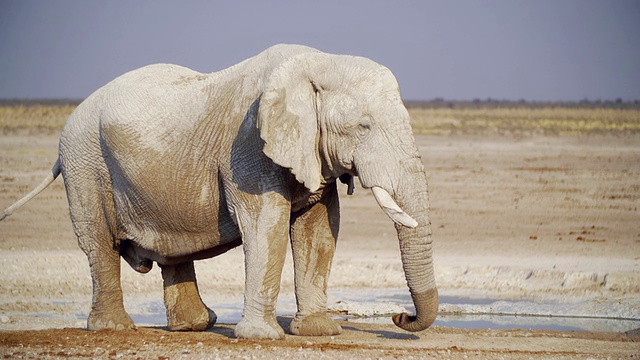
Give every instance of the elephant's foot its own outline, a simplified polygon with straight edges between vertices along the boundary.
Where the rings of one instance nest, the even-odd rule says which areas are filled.
[[[164,287],[164,297],[167,314],[167,323],[169,330],[176,331],[203,331],[212,327],[217,322],[217,315],[204,304],[199,294],[197,286],[193,262],[192,261],[174,265],[160,265],[162,272]]]
[[[103,311],[96,311],[92,310],[87,321],[87,329],[93,331],[105,329],[126,330],[136,328],[133,321],[127,313],[123,309],[119,311],[111,311],[107,312]]]
[[[189,306],[181,306],[178,304],[168,314],[168,328],[172,331],[203,331],[212,328],[215,324],[217,320],[217,316],[214,311],[203,305],[197,309]]]
[[[249,320],[244,316],[241,321],[237,325],[235,329],[235,336],[239,338],[254,339],[284,339],[285,333],[281,326],[277,322],[275,318],[270,320],[260,319]]]
[[[316,313],[303,317],[296,317],[290,325],[290,330],[292,334],[306,336],[328,336],[337,335],[342,333],[342,327],[325,313]]]

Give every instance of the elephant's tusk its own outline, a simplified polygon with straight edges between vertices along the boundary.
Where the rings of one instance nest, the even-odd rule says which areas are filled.
[[[410,228],[414,228],[418,226],[417,221],[403,211],[393,199],[389,193],[381,187],[375,186],[371,188],[371,189],[374,196],[378,204],[388,217],[396,223],[404,226]]]

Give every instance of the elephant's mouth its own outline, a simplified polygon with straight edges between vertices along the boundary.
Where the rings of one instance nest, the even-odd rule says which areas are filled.
[[[339,178],[341,182],[348,185],[347,195],[353,195],[355,189],[354,176],[346,173],[342,175]]]
[[[405,212],[400,207],[393,199],[391,195],[384,189],[378,186],[374,186],[370,188],[375,199],[382,210],[391,220],[400,225],[410,228],[414,228],[418,226],[418,222]],[[352,195],[355,187],[354,180],[354,176],[345,173],[339,177],[341,182],[348,185],[347,195]]]

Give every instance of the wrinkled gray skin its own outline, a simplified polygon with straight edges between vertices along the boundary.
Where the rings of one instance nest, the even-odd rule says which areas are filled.
[[[216,256],[242,244],[244,250],[246,277],[243,318],[236,328],[236,336],[244,338],[283,338],[284,332],[276,321],[275,308],[287,243],[292,242],[298,311],[289,331],[302,335],[333,335],[341,332],[340,326],[326,315],[326,288],[339,229],[339,206],[336,178],[349,182],[357,175],[365,188],[383,188],[395,202],[396,212],[415,219],[417,225],[395,220],[406,279],[416,307],[417,316],[397,315],[392,320],[404,330],[419,331],[429,327],[437,315],[438,297],[433,274],[427,183],[424,169],[412,135],[408,113],[401,100],[397,82],[388,69],[366,58],[326,54],[304,46],[277,45],[229,69],[205,75],[177,65],[152,65],[124,74],[95,92],[73,111],[60,137],[59,158],[52,173],[34,193],[40,191],[61,172],[65,181],[72,222],[80,246],[88,257],[93,283],[93,300],[87,328],[134,328],[133,322],[124,309],[120,281],[120,256],[139,272],[148,272],[155,261],[161,266],[169,329],[179,330],[204,330],[215,324],[216,314],[205,306],[198,293],[193,261]],[[23,203],[6,210],[1,220]]]

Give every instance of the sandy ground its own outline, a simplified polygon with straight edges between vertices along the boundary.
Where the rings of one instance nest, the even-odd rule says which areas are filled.
[[[342,227],[330,282],[330,306],[343,320],[344,334],[333,337],[308,338],[288,335],[284,341],[249,341],[232,339],[233,326],[240,318],[243,282],[242,251],[237,249],[215,259],[198,262],[196,268],[203,300],[218,313],[220,325],[205,333],[172,333],[163,328],[162,282],[158,267],[143,276],[122,265],[125,305],[140,328],[133,332],[90,332],[83,330],[91,299],[91,283],[86,258],[76,245],[68,214],[63,182],[59,179],[34,200],[0,224],[0,353],[6,358],[88,357],[123,358],[261,358],[291,356],[318,358],[395,358],[399,357],[466,358],[640,358],[640,141],[638,137],[533,138],[500,138],[419,136],[417,140],[429,173],[434,231],[436,276],[441,296],[441,315],[435,327],[412,335],[392,326],[388,320],[366,323],[350,316],[392,312],[403,307],[412,310],[403,276],[395,232],[390,221],[381,213],[369,193],[360,188],[350,198],[342,188]],[[47,174],[56,157],[57,135],[22,136],[0,134],[0,209],[4,209],[35,186]],[[489,313],[548,315],[626,319],[595,324],[587,331],[574,331],[572,326],[550,330],[509,322],[496,329],[481,328],[483,323],[467,319],[486,319]],[[279,310],[285,329],[295,308],[292,266],[290,256],[284,270]]]

